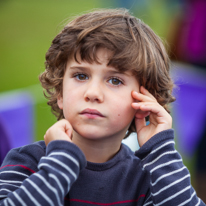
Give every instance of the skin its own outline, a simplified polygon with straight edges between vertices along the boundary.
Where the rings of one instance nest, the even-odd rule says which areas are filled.
[[[144,87],[140,86],[137,80],[131,72],[121,73],[111,66],[107,66],[108,58],[111,53],[107,50],[103,49],[99,49],[97,54],[100,64],[93,62],[92,64],[81,61],[78,63],[72,59],[67,64],[66,71],[63,80],[63,95],[58,97],[57,103],[60,109],[63,109],[65,119],[59,121],[48,129],[44,137],[46,145],[50,142],[56,140],[61,140],[70,141],[77,145],[82,150],[86,157],[87,161],[99,163],[108,161],[119,151],[122,140],[134,117],[136,126],[139,145],[141,146],[153,136],[161,131],[172,128],[172,118],[166,111]],[[146,126],[145,117],[150,115],[150,124]]]

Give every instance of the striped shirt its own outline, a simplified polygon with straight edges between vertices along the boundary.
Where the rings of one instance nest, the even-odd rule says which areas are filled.
[[[119,152],[110,160],[104,163],[97,163],[87,162],[82,152],[77,146],[72,143],[58,140],[50,142],[47,148],[42,140],[33,144],[11,150],[5,159],[0,169],[0,205],[5,206],[48,206],[57,206],[66,205],[75,206],[79,205],[84,206],[94,205],[107,206],[113,205],[126,206],[135,206],[140,205],[149,206],[153,205],[160,206],[165,205],[169,206],[184,205],[198,206],[206,205],[197,196],[190,182],[190,176],[189,172],[183,163],[180,154],[174,149],[174,134],[173,130],[166,130],[154,136],[140,148],[137,152],[133,153],[128,147],[122,144]]]

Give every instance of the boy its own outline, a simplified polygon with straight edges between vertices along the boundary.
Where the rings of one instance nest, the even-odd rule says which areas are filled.
[[[92,205],[191,205],[205,205],[197,196],[191,185],[189,172],[183,164],[180,156],[174,148],[172,121],[167,105],[175,99],[171,94],[173,83],[169,76],[169,59],[162,43],[150,28],[124,10],[99,10],[78,17],[69,23],[55,38],[46,55],[46,71],[40,75],[40,80],[47,93],[48,102],[59,121],[46,131],[43,141],[11,150],[5,159],[0,171],[0,205],[81,205],[85,206]],[[121,143],[122,139],[136,130],[138,141],[141,148],[134,154],[129,148]],[[146,116],[150,120],[150,124],[146,125],[145,120]]]

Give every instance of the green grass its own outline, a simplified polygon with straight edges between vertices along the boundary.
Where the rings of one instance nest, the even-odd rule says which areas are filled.
[[[8,1],[0,1],[0,30],[1,28],[0,37],[0,93],[3,92],[21,88],[30,91],[36,101],[35,108],[35,134],[36,140],[43,139],[43,136],[46,131],[56,120],[46,103],[38,78],[39,74],[44,71],[45,54],[49,47],[52,40],[63,27],[64,24],[68,18],[83,12],[99,7],[99,1],[93,0],[86,1],[84,0],[63,0],[59,1],[55,0],[38,0],[34,1],[22,0],[14,1],[16,0],[10,0]],[[33,87],[29,87],[32,85],[36,85]]]
[[[51,41],[61,29],[63,26],[62,22],[72,15],[76,15],[83,11],[98,7],[97,2],[99,2],[94,0],[84,1],[86,0],[68,1],[63,0],[59,1],[53,0],[34,1],[18,0],[18,1],[12,0],[8,1],[1,1],[0,6],[0,22],[1,28],[0,37],[0,81],[1,83],[0,92],[2,91],[25,87],[34,84],[38,83],[38,74],[44,70],[44,60],[45,54],[50,45]]]

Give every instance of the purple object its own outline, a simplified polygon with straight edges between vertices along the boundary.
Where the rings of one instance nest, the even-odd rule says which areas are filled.
[[[9,141],[9,136],[4,123],[2,119],[1,118],[0,116],[0,164],[1,164],[5,156],[10,149],[11,147]]]
[[[9,149],[22,146],[28,144],[32,143],[34,139],[34,123],[33,100],[29,93],[25,92],[17,92],[13,93],[7,93],[0,95],[0,111],[1,123],[2,130],[0,131],[0,139],[1,147],[0,145],[1,150],[0,153],[5,153],[2,148],[7,147],[7,151],[8,150],[8,146],[9,144]]]
[[[179,59],[197,65],[206,66],[206,11],[206,1],[204,0],[186,0],[183,8],[183,12],[178,31],[176,34],[176,43],[174,52],[176,53],[175,56],[177,55]]]
[[[205,62],[206,52],[206,26],[205,28],[206,22],[206,1],[202,0],[193,0],[190,5],[191,7],[191,12],[190,14],[186,13],[187,19],[189,22],[189,24],[188,33],[187,43],[188,47],[185,51],[187,52],[188,58],[192,60],[192,62]]]
[[[181,153],[186,156],[191,157],[194,153],[203,134],[206,124],[206,73],[202,72],[198,73],[198,69],[192,71],[188,69],[183,69],[179,68],[175,70],[174,76],[175,82],[178,87],[175,89],[174,94],[177,99],[173,104],[173,113],[174,125],[177,135],[178,146]]]

